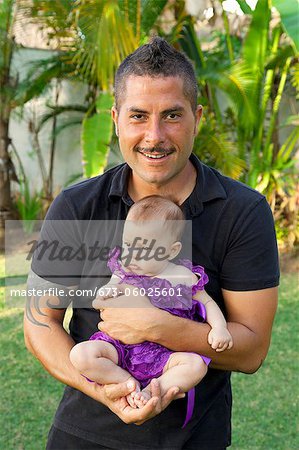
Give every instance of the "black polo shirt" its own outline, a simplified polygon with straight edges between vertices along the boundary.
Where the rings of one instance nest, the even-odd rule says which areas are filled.
[[[197,171],[197,180],[195,188],[183,205],[186,219],[192,220],[192,263],[204,266],[210,280],[205,289],[225,312],[221,289],[244,291],[263,289],[278,285],[279,275],[277,249],[272,214],[264,196],[244,185],[227,177],[202,163],[192,154],[190,159]],[[67,386],[53,423],[59,429],[111,448],[120,449],[181,449],[189,439],[193,439],[194,448],[216,448],[228,446],[230,442],[231,399],[230,372],[209,369],[208,373],[196,389],[196,399],[193,417],[185,429],[181,428],[186,412],[186,399],[176,400],[158,416],[148,421],[143,426],[126,425],[106,407],[73,388]],[[132,203],[127,191],[127,184],[131,169],[124,163],[101,175],[65,189],[54,201],[46,217],[41,236],[54,239],[53,228],[47,225],[47,220],[85,221],[87,230],[93,220],[124,220]],[[87,339],[97,330],[98,313],[90,308],[74,309],[69,332],[77,343]],[[80,287],[85,288],[95,285],[98,281],[87,275],[94,272],[93,261],[80,261],[76,270],[85,274],[80,281]],[[33,271],[41,277],[51,279],[51,269],[34,257],[32,265]],[[82,240],[82,228],[80,232],[66,233],[61,237],[62,245]],[[62,277],[62,284],[73,285],[65,272],[65,263],[58,267]]]

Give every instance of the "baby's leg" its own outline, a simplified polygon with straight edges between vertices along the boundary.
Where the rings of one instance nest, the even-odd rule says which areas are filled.
[[[201,357],[197,354],[184,352],[176,352],[171,355],[166,364],[161,375],[158,379],[160,383],[162,397],[171,387],[176,386],[180,388],[180,392],[188,392],[193,387],[198,384],[207,373],[207,366]],[[138,406],[140,407],[147,402],[150,397],[150,391],[149,387],[147,387],[135,396],[135,404],[139,399],[142,403]]]
[[[131,377],[130,373],[118,366],[118,353],[114,346],[110,343],[103,341],[97,341],[86,341],[78,344],[73,347],[70,353],[70,359],[72,363],[79,371],[81,373],[88,378],[100,384],[120,383],[126,381]]]

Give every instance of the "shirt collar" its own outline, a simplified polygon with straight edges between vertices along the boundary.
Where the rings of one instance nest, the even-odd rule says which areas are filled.
[[[219,174],[216,170],[209,167],[204,164],[200,161],[196,155],[192,154],[191,153],[190,160],[196,169],[197,173],[197,177],[196,184],[194,189],[190,195],[186,200],[183,205],[191,217],[197,216],[203,211],[204,207],[204,203],[220,198],[225,199],[227,196],[225,191],[219,179]]]
[[[130,206],[134,203],[128,194],[127,189],[129,178],[131,171],[130,167],[125,163],[119,166],[117,171],[114,173],[110,187],[109,194],[108,193],[109,198],[114,196],[121,197],[124,203]]]
[[[196,169],[197,173],[197,181],[194,189],[186,201],[185,201],[183,206],[188,210],[190,215],[194,216],[198,215],[202,212],[204,203],[219,198],[225,199],[227,196],[225,191],[219,179],[218,172],[202,163],[194,154],[191,153],[190,160]],[[134,203],[128,194],[127,189],[129,178],[131,171],[130,167],[125,163],[119,166],[118,170],[114,173],[110,187],[109,196],[120,196],[126,205],[130,206]]]

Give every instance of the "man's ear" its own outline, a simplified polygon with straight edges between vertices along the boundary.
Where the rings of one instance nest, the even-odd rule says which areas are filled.
[[[115,133],[117,137],[118,135],[118,112],[115,105],[114,104],[111,110],[111,114],[115,127]]]
[[[203,109],[201,105],[198,105],[195,112],[195,120],[194,135],[197,135],[198,131],[198,127],[202,116]]]
[[[175,258],[180,252],[182,248],[182,246],[181,242],[177,241],[178,242],[173,243],[170,249],[169,256],[169,260],[171,260]]]

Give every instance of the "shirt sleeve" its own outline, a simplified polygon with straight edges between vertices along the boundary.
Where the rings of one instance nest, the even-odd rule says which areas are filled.
[[[80,236],[80,222],[76,219],[70,206],[67,202],[63,192],[54,200],[49,210],[43,223],[38,241],[36,241],[32,258],[31,269],[35,274],[44,279],[60,285],[69,286],[78,286],[84,260],[84,249]]]
[[[244,212],[239,214],[233,228],[230,232],[227,248],[222,264],[220,275],[221,287],[228,290],[239,291],[258,290],[273,287],[279,285],[279,271],[278,254],[276,238],[273,218],[271,210],[265,198],[263,197],[250,208],[244,208]]]

